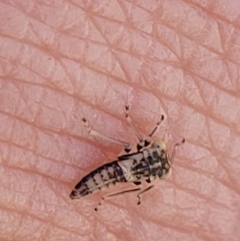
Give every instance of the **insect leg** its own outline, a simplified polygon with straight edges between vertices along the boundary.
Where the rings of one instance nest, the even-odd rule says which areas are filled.
[[[150,133],[146,138],[143,143],[144,143],[144,146],[142,147],[146,147],[150,142],[151,144],[151,139],[154,134],[158,129],[161,123],[164,119],[164,115],[161,115],[161,117],[160,121],[158,121],[153,129]]]
[[[130,116],[129,115],[129,107],[127,104],[125,107],[125,116],[127,121],[130,125],[137,137],[139,141],[138,144],[138,150],[140,150],[144,147],[148,146],[151,142],[151,138],[153,135],[157,130],[159,126],[164,119],[164,115],[161,116],[161,120],[157,122],[156,126],[154,128],[150,133],[146,139],[143,139],[141,135],[137,129],[134,125],[132,120]]]
[[[139,191],[141,190],[141,187],[137,188],[126,190],[123,191],[110,194],[108,194],[102,197],[98,205],[95,209],[95,211],[98,211],[98,206],[101,206],[105,200],[111,199],[113,197],[118,196],[123,194],[128,193]]]
[[[153,185],[151,185],[146,188],[142,190],[137,194],[138,200],[137,205],[140,205],[141,203],[141,195],[146,192],[153,188]]]
[[[127,121],[130,125],[137,137],[139,141],[139,142],[143,142],[143,139],[141,135],[137,129],[134,125],[130,116],[129,115],[129,107],[127,104],[125,107],[125,117]]]
[[[148,136],[151,138],[155,132],[156,132],[159,127],[159,126],[164,119],[164,115],[161,115],[161,120],[156,123],[156,125],[152,131]]]
[[[183,138],[181,142],[179,142],[174,145],[172,153],[170,159],[171,165],[173,165],[174,157],[175,157],[177,148],[184,143],[185,143],[185,138]]]
[[[125,150],[129,152],[131,149],[131,144],[123,141],[121,140],[116,139],[108,136],[106,136],[92,129],[91,128],[89,124],[85,118],[82,119],[82,120],[84,123],[85,127],[87,131],[90,135],[99,137],[107,140],[116,144],[118,144],[124,146]]]

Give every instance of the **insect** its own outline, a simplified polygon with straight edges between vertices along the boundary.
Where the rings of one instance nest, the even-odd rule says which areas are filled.
[[[103,135],[96,131],[92,130],[85,118],[82,119],[87,130],[90,135],[97,136],[107,140],[124,146],[122,153],[118,156],[117,160],[111,162],[103,165],[94,170],[80,180],[71,192],[70,197],[72,199],[78,199],[99,190],[112,184],[114,185],[118,182],[131,182],[139,186],[136,188],[123,191],[107,195],[103,197],[99,205],[106,199],[129,192],[138,192],[137,196],[138,200],[137,204],[141,204],[141,195],[149,190],[154,186],[150,183],[157,178],[166,179],[171,175],[173,163],[177,147],[184,143],[185,139],[183,138],[181,142],[175,144],[171,156],[168,153],[164,140],[152,141],[152,137],[164,119],[164,115],[161,115],[161,119],[155,126],[150,134],[144,139],[134,125],[129,115],[129,106],[125,106],[125,116],[127,121],[138,138],[138,143],[133,146],[129,143]],[[140,187],[141,181],[146,181],[149,185],[145,188]],[[96,212],[97,208],[95,208]]]

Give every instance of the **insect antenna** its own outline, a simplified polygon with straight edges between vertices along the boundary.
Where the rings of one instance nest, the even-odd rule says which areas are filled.
[[[177,148],[184,143],[185,143],[185,138],[183,138],[181,142],[179,142],[174,145],[172,153],[170,158],[171,166],[173,165],[174,160],[176,153]]]
[[[168,159],[170,160],[169,164],[174,171],[180,175],[181,175],[180,172],[176,169],[178,168],[175,168],[173,164],[176,153],[178,147],[184,143],[185,143],[185,138],[183,138],[181,142],[176,143],[173,148],[173,150],[170,158]]]

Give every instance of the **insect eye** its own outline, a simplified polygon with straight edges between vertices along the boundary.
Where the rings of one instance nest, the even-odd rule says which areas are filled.
[[[155,148],[166,149],[165,143],[164,142],[160,140],[160,141],[155,142],[153,145]]]

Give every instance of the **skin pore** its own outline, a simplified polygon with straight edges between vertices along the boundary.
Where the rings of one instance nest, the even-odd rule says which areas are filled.
[[[163,1],[70,1],[28,1],[2,1],[0,9],[1,56],[0,61],[0,204],[0,240],[59,240],[126,240],[178,240],[211,241],[239,240],[240,204],[239,157],[240,101],[239,96],[240,84],[240,33],[239,28],[240,4],[238,0],[228,1],[181,1],[177,0]],[[130,107],[130,115],[142,135],[148,135],[163,113],[166,118],[154,137],[161,140],[167,128],[168,138],[167,144],[170,154],[173,145],[184,137],[187,142],[177,150],[172,176],[167,180],[156,180],[153,188],[143,196],[141,205],[137,205],[137,194],[131,193],[107,200],[96,213],[94,210],[102,195],[134,187],[130,184],[122,184],[79,200],[70,200],[69,195],[76,182],[98,166],[115,159],[123,147],[88,135],[81,120],[84,116],[98,132],[135,144],[136,138],[124,117],[124,107],[127,103]]]

